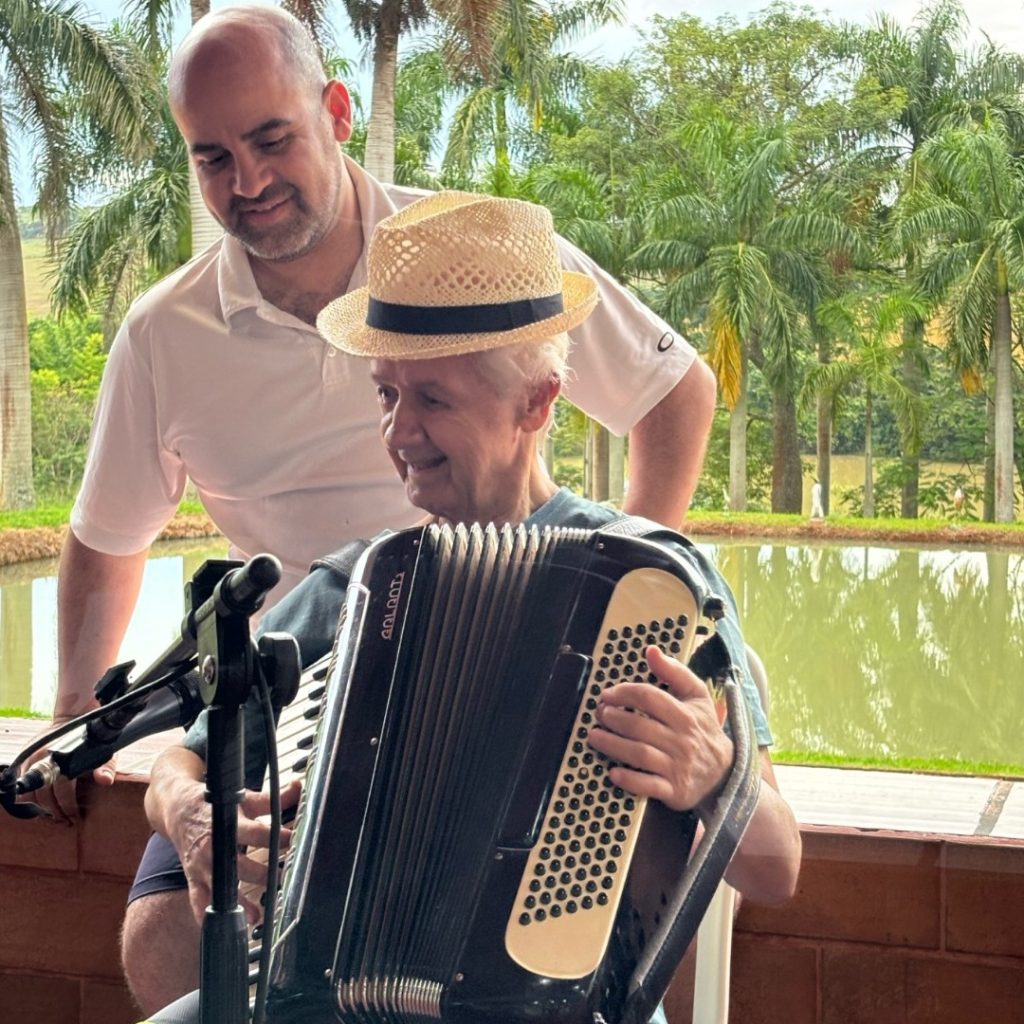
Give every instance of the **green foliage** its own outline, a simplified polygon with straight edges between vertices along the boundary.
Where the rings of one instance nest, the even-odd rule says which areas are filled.
[[[579,409],[563,398],[559,398],[554,408],[554,422],[551,433],[556,458],[581,459],[582,461],[586,434],[586,417]]]
[[[67,317],[61,320],[41,319],[30,323],[30,346],[33,423],[33,471],[37,493],[46,501],[62,500],[74,493],[81,479],[96,398],[106,357],[99,317]]]
[[[33,320],[29,326],[30,365],[33,371],[50,371],[59,383],[70,384],[89,398],[95,398],[106,360],[103,344],[102,326],[98,315],[83,317],[68,316],[61,319],[44,318]]]
[[[901,461],[894,461],[881,464],[876,463],[876,471],[874,479],[874,489],[875,517],[880,518],[897,518],[901,510],[901,491],[906,478],[906,471]],[[864,487],[844,488],[840,493],[840,501],[844,509],[851,515],[860,516],[864,515]]]
[[[562,460],[556,460],[552,473],[552,478],[557,485],[568,488],[578,494],[584,494],[584,471],[582,463],[578,463]]]
[[[961,472],[936,479],[927,479],[921,483],[919,491],[919,505],[928,515],[961,520],[975,520],[979,518],[970,510],[975,507],[981,508],[983,497],[983,488],[974,484],[972,474]],[[957,491],[961,493],[960,508],[957,507]]]

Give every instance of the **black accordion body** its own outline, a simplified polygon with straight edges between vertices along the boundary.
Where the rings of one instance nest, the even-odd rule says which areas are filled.
[[[647,1021],[694,932],[756,800],[757,771],[739,688],[728,686],[738,765],[719,804],[728,803],[692,855],[696,818],[629,795],[609,781],[607,760],[589,748],[587,736],[600,690],[624,680],[650,680],[643,649],[653,642],[685,661],[693,649],[708,589],[692,564],[655,541],[600,531],[427,527],[394,534],[369,546],[352,579],[325,691],[273,928],[266,1020],[272,1024],[344,1022],[384,1024]]]

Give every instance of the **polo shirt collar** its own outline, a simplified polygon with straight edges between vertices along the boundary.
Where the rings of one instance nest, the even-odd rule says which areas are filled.
[[[293,327],[299,325],[308,330],[316,329],[265,301],[257,287],[245,247],[236,239],[226,232],[220,242],[221,248],[218,263],[218,288],[223,317],[226,323],[231,323],[234,317],[243,312],[252,311],[263,320]],[[374,228],[379,221],[397,211],[382,185],[351,158],[343,153],[343,158],[356,191],[363,231],[363,250],[353,270],[348,286],[348,292],[367,284],[366,247]]]

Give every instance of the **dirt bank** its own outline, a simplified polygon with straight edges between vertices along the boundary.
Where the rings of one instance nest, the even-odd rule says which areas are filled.
[[[722,536],[831,541],[872,541],[878,543],[918,543],[948,547],[967,546],[990,547],[1024,547],[1024,531],[965,523],[918,529],[907,527],[889,529],[876,525],[861,527],[818,520],[770,524],[725,518],[703,519],[696,515],[686,522],[685,532],[700,537]],[[67,528],[63,526],[0,530],[0,566],[58,556]],[[203,515],[178,515],[161,534],[161,539],[174,540],[217,536],[218,532],[211,521]]]
[[[946,547],[970,546],[985,547],[1024,547],[1024,531],[969,523],[950,524],[946,526],[925,528],[903,527],[889,529],[875,524],[863,527],[845,523],[841,524],[820,520],[809,520],[791,523],[762,524],[724,519],[705,520],[695,517],[686,522],[685,532],[701,537],[723,536],[832,541],[871,541],[876,543],[925,544]]]
[[[52,558],[59,555],[67,530],[67,526],[0,530],[0,566],[39,559]],[[161,539],[170,540],[217,536],[218,532],[211,521],[203,515],[177,515],[161,535]]]

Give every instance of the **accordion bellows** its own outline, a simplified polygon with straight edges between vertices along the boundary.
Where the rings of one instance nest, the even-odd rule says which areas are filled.
[[[267,1015],[268,1022],[581,1022],[647,1020],[667,986],[756,800],[745,720],[738,723],[746,779],[724,825],[707,830],[717,848],[689,858],[697,819],[629,795],[610,781],[607,761],[586,743],[601,689],[626,679],[657,683],[644,661],[644,649],[653,642],[686,661],[693,648],[707,588],[702,578],[668,545],[599,531],[429,527],[401,532],[371,545],[356,568],[342,618],[274,924]]]

